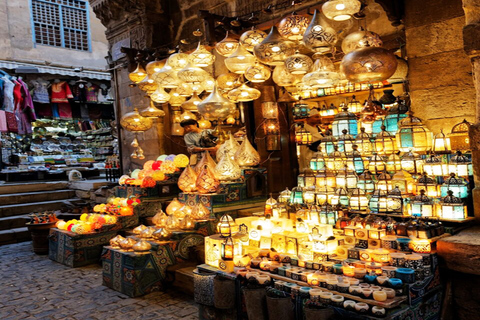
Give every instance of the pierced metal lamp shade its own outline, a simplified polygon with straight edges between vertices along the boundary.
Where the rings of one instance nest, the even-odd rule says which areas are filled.
[[[361,8],[361,2],[357,0],[329,0],[322,5],[322,11],[328,19],[336,21],[344,21],[350,19],[354,14],[359,12]]]
[[[147,73],[140,63],[138,63],[136,68],[133,72],[129,73],[129,78],[132,82],[137,83],[141,82],[143,80],[147,77]]]
[[[247,137],[246,136],[244,141],[240,146],[234,156],[236,161],[240,167],[249,167],[258,165],[260,161],[260,156],[259,154],[251,144]]]
[[[211,76],[209,76],[202,84],[203,90],[207,92],[212,92],[214,88],[215,84],[215,79]],[[197,92],[199,92],[198,90]]]
[[[294,55],[288,57],[285,61],[285,66],[290,73],[293,74],[304,74],[308,72],[309,72],[313,65],[313,62],[311,58],[303,54],[301,54],[297,51]]]
[[[172,90],[171,92],[170,90],[170,98],[168,102],[172,107],[181,106],[181,104],[185,102],[186,101],[186,97],[182,96],[180,96],[176,90]]]
[[[303,36],[303,40],[307,48],[313,51],[318,54],[321,54],[330,51],[337,41],[337,35],[335,31],[327,22],[316,9],[314,15],[308,27]]]
[[[182,69],[178,71],[178,76],[180,80],[189,83],[201,83],[207,79],[209,75],[206,71],[198,67],[193,66],[189,63],[187,66]]]
[[[252,52],[253,51],[255,46],[260,43],[267,37],[267,33],[264,32],[260,30],[253,29],[245,32],[242,34],[239,41],[242,46],[247,50]]]
[[[189,97],[193,94],[193,90],[191,85],[190,83],[182,82],[175,90],[175,91],[178,96],[185,97]]]
[[[160,86],[158,86],[156,90],[150,95],[150,99],[155,102],[160,103],[164,103],[170,100],[171,96]]]
[[[223,97],[217,89],[215,85],[211,94],[197,106],[199,112],[205,119],[210,120],[221,120],[225,119],[234,111],[235,107],[235,103],[232,102]]]
[[[238,74],[243,74],[247,68],[253,65],[255,61],[255,57],[249,52],[241,45],[239,45],[236,51],[231,55],[225,59],[225,64],[229,71]]]
[[[160,71],[165,65],[167,63],[164,61],[160,61],[156,60],[148,63],[145,68],[148,75],[151,75],[155,73]]]
[[[165,116],[165,112],[164,111],[159,109],[156,107],[155,106],[151,100],[150,105],[150,106],[140,111],[141,116],[145,117],[154,118],[164,117]]]
[[[304,33],[308,26],[309,22],[308,18],[300,15],[293,14],[286,17],[281,20],[278,26],[278,30],[281,36],[285,37],[287,39],[296,41],[302,39]]]
[[[260,97],[261,93],[260,91],[254,88],[248,87],[245,83],[241,85],[241,86],[230,91],[227,95],[230,100],[237,102],[243,102],[252,101],[257,99]]]
[[[294,54],[294,48],[295,44],[291,41],[284,39],[279,33],[277,28],[273,26],[268,36],[259,44],[254,47],[254,53],[259,61],[268,65],[282,65],[287,57]]]
[[[394,74],[397,67],[397,61],[395,55],[386,49],[379,47],[366,47],[361,49],[355,50],[345,55],[341,63],[341,70],[344,72],[347,79],[353,82],[365,82],[382,81],[388,79]]]
[[[202,101],[203,100],[198,97],[197,93],[194,93],[190,99],[185,102],[181,104],[181,108],[185,110],[196,112],[198,112],[198,106]]]
[[[158,85],[150,77],[146,76],[143,80],[138,83],[137,84],[138,88],[145,92],[148,95],[150,95],[157,89]]]
[[[210,52],[204,46],[199,43],[196,50],[192,52],[189,56],[189,60],[194,66],[199,67],[205,67],[209,66],[213,64],[215,60],[215,56]]]
[[[168,67],[168,65],[167,65],[162,68],[162,69],[155,73],[154,73],[150,76],[148,76],[160,86],[164,88],[177,88],[180,83],[180,81],[177,75],[177,71],[173,69]]]
[[[173,69],[178,71],[184,68],[188,65],[189,61],[189,56],[188,54],[179,52],[180,53],[175,53],[169,56],[167,60],[167,65],[168,65]]]
[[[227,57],[234,53],[239,46],[239,42],[231,37],[229,37],[228,30],[225,37],[225,38],[216,44],[215,47],[216,51],[221,55]]]
[[[147,118],[140,115],[137,108],[134,108],[134,111],[127,113],[121,118],[120,123],[123,128],[128,131],[133,132],[142,132],[148,130],[153,126],[153,122],[151,118]]]
[[[342,43],[341,48],[342,46],[342,50],[346,55],[352,51],[366,47],[382,47],[383,43],[379,35],[373,32],[361,29],[361,30],[351,33],[345,37]]]
[[[240,84],[237,83],[238,78],[240,77],[239,74],[231,73],[226,73],[218,76],[216,80],[217,84],[217,87],[220,91],[228,93],[231,90],[240,85]]]
[[[338,80],[339,76],[335,69],[333,62],[325,56],[321,56],[315,61],[312,72],[308,73],[303,78],[303,82],[308,86],[313,88],[330,87],[334,85]]]
[[[285,65],[280,65],[276,66],[273,72],[272,78],[275,83],[279,86],[288,87],[293,86],[297,83],[301,81],[301,76],[297,76],[289,72]]]
[[[248,67],[245,72],[245,78],[250,81],[256,83],[264,82],[265,81],[269,79],[271,75],[271,72],[269,68],[264,65],[257,62],[256,61],[254,66],[252,66]]]

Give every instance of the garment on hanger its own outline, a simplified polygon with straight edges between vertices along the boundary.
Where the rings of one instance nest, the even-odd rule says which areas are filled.
[[[66,81],[60,81],[62,82],[52,84],[51,89],[51,102],[54,103],[67,103],[68,99],[72,99],[73,97],[72,93],[69,86]]]
[[[86,87],[84,83],[78,83],[73,86],[72,87],[72,91],[74,98],[75,101],[84,102],[88,101],[87,100],[87,94]]]
[[[108,89],[103,83],[100,87],[100,88],[98,91],[98,96],[97,94],[98,102],[100,103],[104,103],[109,102],[108,97]]]
[[[6,112],[2,110],[0,110],[0,132],[5,133],[3,132],[8,132],[8,129],[6,117]]]
[[[49,83],[45,81],[32,80],[31,82],[34,86],[32,100],[35,102],[47,104],[51,102],[50,101],[47,87]]]
[[[17,118],[13,112],[7,112],[6,110],[5,114],[7,123],[8,131],[11,132],[17,133],[18,131],[18,123]]]
[[[91,86],[87,86],[86,89],[87,93],[87,102],[98,102],[98,88],[100,88],[96,85],[92,84]]]
[[[16,81],[20,86],[21,103],[16,103],[15,114],[19,122],[18,129],[18,133],[23,134],[28,134],[32,133],[32,127],[31,123],[36,120],[36,116],[33,102],[27,84],[20,79]],[[17,88],[17,83],[14,90],[14,94],[16,94]]]
[[[6,77],[1,77],[4,82],[4,92],[3,90],[4,95],[3,108],[6,111],[10,112],[14,112],[14,97],[13,92],[15,85],[11,80]]]
[[[70,104],[71,103],[59,103],[58,106],[59,117],[62,118],[72,119],[72,110]]]

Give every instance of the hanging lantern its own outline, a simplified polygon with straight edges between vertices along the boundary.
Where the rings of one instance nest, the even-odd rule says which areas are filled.
[[[394,174],[391,181],[392,185],[398,187],[402,193],[403,194],[413,194],[413,193],[415,189],[415,182],[411,175],[407,172],[403,170],[400,170]]]
[[[430,149],[432,145],[432,141],[433,137],[431,132],[423,125],[422,121],[418,118],[413,116],[412,112],[408,112],[408,117],[400,121],[398,130],[396,135],[397,143],[399,150],[403,152],[408,152],[411,150],[415,152],[424,152]]]
[[[335,206],[340,205],[345,207],[349,206],[350,199],[349,198],[347,191],[343,188],[338,188],[335,192],[335,193],[331,198],[331,202],[329,203],[333,206]]]
[[[304,17],[305,16],[297,15],[294,11],[292,14],[286,17],[281,20],[278,26],[278,30],[281,36],[290,40],[297,41],[302,39],[304,33],[307,28],[309,23],[308,18]]]
[[[367,197],[364,192],[360,189],[356,188],[357,189],[353,189],[350,198],[349,206],[351,212],[363,212],[367,210],[369,201]]]
[[[336,186],[336,177],[333,171],[321,170],[316,174],[315,179],[315,183],[316,187],[321,189],[324,188],[335,188]]]
[[[432,154],[433,155],[431,155],[425,159],[425,162],[423,168],[424,172],[428,175],[439,176],[444,176],[448,175],[448,165],[443,165],[442,162],[441,158],[436,156]]]
[[[184,68],[188,65],[189,61],[189,55],[185,53],[178,52],[178,53],[171,54],[167,60],[166,64],[174,70],[180,70]]]
[[[345,37],[342,43],[341,48],[345,55],[355,50],[367,47],[382,47],[383,43],[379,35],[375,33],[370,31],[366,31],[361,28],[359,29],[361,30],[351,33]]]
[[[238,227],[234,220],[230,215],[226,214],[224,214],[219,220],[219,222],[217,226],[217,231],[220,235],[220,236],[225,238],[230,237],[238,232]]]
[[[129,73],[129,78],[132,82],[137,83],[137,84],[143,80],[147,77],[147,74],[145,70],[140,63],[138,63],[136,68],[133,72]]]
[[[243,142],[240,146],[235,154],[235,160],[241,168],[242,167],[253,167],[259,164],[260,160],[260,156],[258,152],[253,147],[247,137],[246,136]]]
[[[442,128],[440,132],[434,136],[433,145],[433,149],[432,151],[436,154],[450,154],[451,152],[450,138],[444,134]]]
[[[348,156],[353,152],[353,147],[355,139],[352,135],[348,134],[348,132],[345,128],[343,131],[342,129],[342,133],[343,134],[338,137],[338,146],[339,150],[343,152]]]
[[[291,194],[291,192],[287,187],[285,190],[281,191],[278,198],[278,202],[281,203],[285,203],[289,202]]]
[[[331,199],[335,194],[334,188],[326,187],[327,186],[323,186],[321,187],[316,187],[315,192],[315,200],[316,205],[325,205],[323,204],[331,203]],[[334,175],[333,178],[335,179]]]
[[[388,50],[381,47],[366,47],[364,48],[358,49],[346,54],[342,60],[340,68],[344,72],[347,79],[353,82],[366,82],[383,81],[391,77],[395,72],[397,65],[397,61],[394,54]]]
[[[297,50],[294,55],[292,55],[286,58],[285,62],[285,66],[288,71],[292,74],[304,74],[308,72],[309,72],[313,65],[313,62],[311,58],[306,55],[302,54],[300,54],[298,50]]]
[[[328,57],[324,56],[319,56],[315,61],[313,65],[312,71],[308,73],[304,76],[302,80],[305,85],[312,88],[324,88],[331,87],[337,83],[339,76],[335,69],[333,62]]]
[[[396,153],[392,153],[388,158],[386,164],[386,171],[390,173],[390,174],[394,174],[398,171],[401,171],[402,169],[401,163],[401,159],[399,155],[399,152],[394,152]]]
[[[367,194],[371,194],[374,192],[375,188],[375,184],[373,180],[373,176],[369,170],[365,170],[363,173],[358,176],[358,180],[357,187],[365,193]]]
[[[229,116],[233,112],[235,108],[235,104],[228,100],[218,93],[216,86],[215,85],[213,92],[204,100],[200,102],[197,106],[198,112],[203,115],[204,118],[208,120],[223,120]]]
[[[265,119],[277,119],[278,117],[278,104],[275,102],[262,102],[262,114]]]
[[[165,103],[170,100],[171,97],[170,96],[167,92],[165,92],[164,88],[160,86],[158,86],[156,90],[150,95],[150,99],[154,102],[159,103]]]
[[[434,208],[434,204],[432,199],[425,195],[425,190],[420,190],[420,194],[413,197],[410,201],[410,215],[417,217],[432,217],[434,212],[433,210]]]
[[[454,196],[452,191],[448,189],[447,194],[442,200],[439,205],[440,209],[438,214],[440,218],[446,219],[457,220],[464,220],[466,217],[467,210],[463,202],[460,198]]]
[[[362,112],[363,107],[361,103],[357,100],[355,95],[353,95],[351,100],[348,104],[347,106],[349,111],[353,113],[358,113]]]
[[[215,56],[210,52],[199,42],[199,43],[195,51],[192,52],[189,56],[189,60],[194,66],[199,67],[205,67],[209,66],[213,64],[215,60]]]
[[[215,175],[212,171],[208,166],[209,165],[205,165],[200,173],[197,178],[196,182],[196,186],[199,193],[213,193],[217,192],[219,186],[219,182]]]
[[[470,150],[470,140],[468,132],[471,124],[465,119],[463,121],[453,126],[451,133],[447,135],[450,139],[451,147],[452,150],[460,150],[464,151],[466,150]]]
[[[299,145],[307,145],[312,143],[312,135],[309,131],[305,129],[303,125],[300,125],[296,127],[295,134],[295,140],[298,146]]]
[[[241,178],[241,170],[238,164],[234,161],[233,160],[231,156],[227,154],[225,154],[218,163],[215,168],[217,173],[218,173],[218,177],[220,181],[228,181],[237,180]]]
[[[404,113],[400,113],[398,105],[394,107],[393,107],[388,110],[387,115],[384,120],[383,122],[385,125],[387,133],[388,132],[395,135],[398,130],[398,123],[402,120],[406,118],[408,116]]]
[[[335,151],[335,147],[337,142],[337,138],[331,135],[327,135],[332,133],[330,132],[326,132],[326,134],[321,140],[320,147],[321,145],[321,150],[325,151],[324,152],[324,154],[329,155]]]
[[[241,45],[239,45],[236,51],[231,55],[225,59],[225,64],[229,71],[238,74],[244,74],[247,68],[254,65],[255,61],[255,57],[249,52]]]
[[[355,171],[358,175],[359,174],[363,173],[364,169],[364,162],[361,154],[358,150],[358,146],[357,145],[353,145],[352,147],[353,151],[349,154],[347,154],[347,158],[346,161],[347,165],[350,169]]]
[[[193,93],[194,91],[191,83],[182,82],[175,90],[173,93],[174,95],[185,98],[186,97],[190,97]],[[185,99],[182,100],[185,101]]]
[[[208,78],[209,74],[204,70],[198,67],[194,66],[193,67],[190,63],[182,69],[178,71],[177,75],[180,80],[187,83],[202,83]]]
[[[443,197],[447,196],[447,191],[450,190],[453,192],[453,195],[462,199],[467,198],[468,196],[468,188],[465,179],[458,177],[453,173],[451,173],[449,178],[446,179],[442,185],[440,189],[441,189],[441,196]]]
[[[295,44],[289,40],[285,40],[279,33],[277,28],[273,25],[268,36],[259,44],[254,47],[254,53],[258,60],[263,63],[269,65],[284,65],[284,62],[287,57],[294,54],[294,48]]]
[[[171,105],[169,106],[176,107],[181,106],[182,103],[186,101],[186,99],[183,95],[182,97],[177,90],[178,89],[173,89],[175,90],[171,90],[169,94],[170,94],[170,98],[168,102]]]
[[[149,96],[156,90],[158,86],[156,82],[155,82],[148,76],[138,83],[137,84],[138,88],[143,91]]]
[[[240,85],[237,81],[240,77],[239,74],[231,73],[226,73],[218,76],[216,80],[217,85],[217,89],[218,89],[223,93],[227,93],[231,90]]]
[[[415,194],[420,194],[420,190],[425,190],[425,194],[429,197],[435,198],[439,196],[439,192],[437,184],[435,180],[424,173],[421,176],[417,181],[416,184],[416,190]]]
[[[358,132],[357,121],[356,115],[353,113],[348,111],[348,107],[344,106],[341,112],[335,115],[332,125],[333,136],[337,137],[341,135],[342,131],[345,129],[352,135],[356,136]]]
[[[371,135],[365,132],[365,128],[361,126],[360,131],[360,132],[356,137],[355,143],[358,147],[358,150],[362,155],[367,156],[371,155],[373,152],[374,148],[373,139]]]
[[[229,34],[227,30],[225,38],[216,44],[215,47],[216,51],[221,55],[225,57],[227,57],[231,55],[237,49],[239,45],[238,41],[229,36]]]
[[[319,151],[315,153],[310,162],[310,169],[314,171],[324,170],[325,168],[325,159],[322,152],[320,151]]]
[[[424,163],[423,159],[421,159],[419,155],[410,151],[403,155],[403,156],[401,160],[402,169],[412,174],[416,174],[422,172]]]
[[[231,90],[227,95],[230,100],[237,102],[243,102],[252,101],[257,99],[261,96],[261,92],[258,90],[254,88],[248,87],[244,82],[241,86]]]
[[[191,111],[185,110],[180,116],[180,121],[187,120],[191,119],[196,120],[197,118]]]
[[[386,169],[386,165],[382,157],[376,154],[376,153],[372,153],[374,154],[369,158],[368,166],[368,170],[375,175],[377,175],[385,171]]]
[[[369,208],[371,212],[376,213],[386,213],[387,211],[387,195],[386,191],[382,190],[375,190],[372,196],[369,201]]]
[[[150,103],[149,107],[140,111],[140,114],[142,117],[157,118],[166,116],[164,111],[157,108],[155,106],[151,100]]]
[[[199,121],[198,119],[198,124],[200,129],[209,129],[213,126],[212,125],[210,121],[205,119],[202,117]]]
[[[257,44],[259,44],[267,37],[267,33],[264,32],[260,30],[253,29],[248,31],[247,31],[242,34],[239,41],[242,46],[247,50],[252,52]]]
[[[393,178],[388,174],[389,173],[383,172],[378,175],[375,189],[378,190],[382,190],[387,192],[392,190],[393,188],[391,179]]]
[[[326,166],[327,170],[331,171],[336,173],[337,172],[345,167],[346,163],[346,158],[345,154],[339,151],[338,150],[338,146],[334,146],[334,152],[333,152],[327,156],[326,161]]]
[[[196,189],[196,185],[197,175],[190,165],[188,165],[184,170],[178,179],[178,188],[184,192],[194,192]]]
[[[311,187],[315,185],[315,176],[312,170],[307,169],[302,173],[298,175],[297,180],[297,185],[300,187]]]
[[[328,19],[336,21],[342,21],[349,20],[352,16],[360,11],[361,6],[361,2],[357,0],[329,0],[322,5],[322,11]]]
[[[249,67],[245,70],[245,78],[251,82],[256,83],[264,82],[265,81],[269,79],[271,75],[271,72],[269,68],[264,65],[259,63],[256,60],[254,65]]]
[[[181,108],[184,110],[196,112],[198,112],[198,106],[202,101],[203,100],[199,98],[196,92],[194,92],[191,98],[185,102],[181,104]]]
[[[147,64],[145,69],[148,76],[152,75],[157,72],[158,72],[166,65],[166,61],[163,61],[155,60],[153,61],[152,61]]]
[[[295,75],[289,72],[286,66],[284,65],[277,65],[274,69],[272,77],[273,81],[279,86],[284,87],[290,87],[296,85],[301,79],[301,77]]]
[[[376,135],[375,142],[375,148],[376,152],[380,155],[385,155],[387,156],[394,153],[396,151],[396,147],[395,136],[386,131],[386,127],[382,125],[381,128],[382,132],[381,132]]]
[[[450,160],[448,167],[448,172],[450,173],[454,173],[458,176],[463,177],[465,177],[473,175],[472,172],[472,164],[470,160],[467,156],[463,155],[461,151],[457,151],[455,156],[453,156]],[[447,173],[444,168],[444,174]]]
[[[177,70],[174,69],[170,67],[166,64],[161,70],[155,73],[151,76],[151,79],[159,86],[165,88],[175,88],[179,86],[180,82],[180,80],[177,75]]]
[[[134,110],[135,111],[126,113],[121,119],[120,122],[121,126],[126,130],[132,132],[142,132],[148,130],[153,126],[153,122],[151,118],[142,117],[139,113],[137,108],[134,108]]]
[[[303,36],[303,41],[308,49],[314,51],[317,55],[325,53],[330,51],[335,45],[337,41],[337,36],[336,31],[332,28],[330,26],[322,16],[317,9],[315,11],[313,17],[308,27]]]
[[[337,188],[344,188],[348,191],[357,188],[358,178],[354,171],[345,166],[345,167],[340,170],[338,170],[338,172],[336,176],[336,184]]]

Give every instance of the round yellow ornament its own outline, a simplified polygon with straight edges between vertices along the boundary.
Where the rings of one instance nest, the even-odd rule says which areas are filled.
[[[185,168],[189,163],[189,157],[183,154],[179,154],[177,155],[176,155],[173,161],[174,165],[178,168]]]

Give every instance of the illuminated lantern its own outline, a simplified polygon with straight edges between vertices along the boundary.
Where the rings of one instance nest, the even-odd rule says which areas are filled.
[[[327,204],[323,206],[322,207],[320,213],[320,223],[322,224],[326,224],[335,225],[337,217],[337,213],[331,205]]]
[[[312,135],[309,131],[305,129],[303,125],[300,125],[299,127],[298,125],[295,134],[295,139],[297,144],[300,145],[307,145],[312,143]]]
[[[322,152],[319,149],[319,151],[315,153],[310,162],[310,169],[314,171],[316,171],[323,170],[325,167],[325,159]]]
[[[317,187],[315,190],[316,204],[319,205],[323,205],[329,203],[331,203],[331,198],[335,195],[334,188],[326,187],[327,186],[323,186],[321,187]]]
[[[448,165],[448,169],[449,173],[455,173],[455,175],[462,177],[471,176],[472,174],[472,164],[469,158],[463,155],[461,151],[457,151],[455,156],[452,157]]]
[[[412,194],[415,188],[415,182],[411,175],[407,172],[403,170],[400,170],[394,174],[391,181],[392,185],[397,187],[401,190],[402,194]]]
[[[189,55],[189,59],[192,64],[197,67],[205,67],[209,66],[213,64],[215,60],[215,56],[204,47],[206,46],[201,45],[200,42],[199,43],[195,51],[194,51]]]
[[[184,192],[194,192],[196,189],[196,185],[197,175],[190,165],[188,165],[184,170],[180,176],[178,180],[178,185],[180,190]]]
[[[377,175],[385,171],[386,170],[386,166],[384,161],[383,158],[375,153],[373,153],[373,154],[369,159],[368,166],[368,170],[372,173],[376,175]]]
[[[322,5],[322,11],[325,15],[328,18],[335,21],[344,21],[352,18],[352,16],[360,11],[362,3],[357,0],[329,0]]]
[[[423,168],[424,161],[420,157],[418,154],[414,153],[410,151],[403,155],[403,156],[401,160],[402,169],[412,174],[416,174],[422,172]]]
[[[442,128],[440,132],[434,136],[433,144],[433,148],[432,151],[436,154],[449,154],[451,153],[451,149],[450,138],[444,134]]]
[[[173,234],[169,229],[165,228],[159,228],[159,229],[153,232],[152,237],[158,240],[162,241],[169,240]]]
[[[352,99],[347,105],[349,111],[353,113],[359,113],[362,111],[363,107],[361,103],[357,100],[356,99],[355,94],[354,96],[353,94]]]
[[[285,66],[290,73],[293,74],[304,74],[309,72],[313,65],[313,61],[307,55],[301,54],[297,50],[295,54],[291,56],[288,57],[285,62]]]
[[[448,165],[443,165],[440,157],[436,157],[434,154],[431,155],[425,159],[425,162],[423,168],[425,174],[436,176],[444,176],[448,174]],[[443,170],[445,167],[446,171],[444,175],[444,170]]]
[[[221,55],[227,57],[231,55],[237,49],[239,45],[238,41],[230,37],[229,36],[229,35],[227,30],[225,38],[216,44],[215,47],[216,51]]]
[[[175,214],[173,215],[169,215],[166,222],[166,227],[169,229],[175,229],[179,227],[179,223],[180,223],[179,219]],[[178,212],[179,210],[175,211]]]
[[[246,136],[243,142],[240,146],[235,154],[235,160],[241,168],[242,167],[252,167],[258,165],[260,161],[260,156],[258,152],[254,149],[249,140]]]
[[[204,205],[200,203],[196,203],[195,206],[193,206],[191,213],[191,217],[196,220],[204,220],[209,219],[210,215],[210,211]]]
[[[418,118],[413,116],[412,112],[408,112],[408,117],[400,121],[398,130],[396,134],[397,145],[399,150],[403,152],[408,152],[412,151],[417,152],[424,152],[430,149],[432,145],[432,141],[433,137],[432,133],[423,125],[422,121]]]
[[[190,215],[193,209],[193,208],[186,204],[180,208],[177,210],[176,210],[174,214],[177,218],[182,219],[187,215]]]
[[[368,237],[371,239],[375,239],[379,240],[383,237],[386,236],[386,232],[385,229],[369,229],[368,232]]]
[[[358,176],[358,180],[357,187],[361,190],[366,194],[371,194],[374,192],[375,188],[375,184],[371,173],[369,170],[365,170],[363,173]]]
[[[203,168],[197,178],[196,182],[196,186],[199,193],[213,193],[217,192],[219,185],[219,181],[215,176],[214,172],[210,169],[208,165],[205,164]]]
[[[335,45],[337,41],[337,35],[336,31],[332,28],[322,16],[317,9],[315,10],[314,15],[308,27],[303,35],[303,41],[307,48],[315,52],[314,56],[325,53],[331,50]]]
[[[358,147],[358,151],[364,156],[368,156],[372,154],[374,149],[373,139],[370,134],[366,133],[364,127],[361,127],[360,130],[361,131],[357,136],[355,142],[355,143]]]
[[[189,163],[189,157],[183,154],[179,154],[174,157],[173,164],[178,168],[185,168]]]
[[[307,205],[314,204],[316,200],[315,188],[309,187],[311,188],[305,188],[304,187],[302,196],[303,198],[303,203]]]
[[[169,216],[174,214],[176,211],[182,207],[183,207],[183,204],[176,198],[174,198],[166,208],[166,212]]]
[[[303,202],[303,188],[299,187],[296,187],[292,189],[289,202],[292,204],[302,204]]]
[[[282,36],[290,40],[295,40],[293,41],[301,40],[306,29],[307,29],[309,22],[308,18],[304,17],[305,16],[297,15],[294,11],[292,14],[286,17],[281,20],[278,26],[278,30],[281,35]]]
[[[335,193],[331,198],[330,204],[333,206],[341,205],[347,207],[349,204],[350,199],[349,198],[347,191],[343,188],[338,188],[335,192]]]
[[[439,196],[438,187],[436,181],[425,173],[417,180],[416,186],[416,190],[415,194],[419,194],[422,189],[426,191],[426,195],[429,197],[435,198]]]
[[[444,182],[441,187],[441,196],[443,197],[447,196],[448,189],[449,190],[453,191],[453,195],[462,199],[468,197],[468,188],[465,179],[458,177],[453,173],[451,173],[449,178],[447,178]]]
[[[160,211],[153,217],[152,222],[158,227],[162,228],[166,227],[167,216],[160,208]]]
[[[264,65],[259,63],[256,60],[254,65],[249,67],[245,70],[245,78],[251,82],[253,83],[257,83],[264,82],[270,78],[271,74],[271,72],[269,68]]]
[[[372,253],[372,258],[374,262],[383,263],[388,263],[390,260],[390,251],[387,249],[382,248],[378,249],[375,249]]]
[[[357,189],[352,190],[352,191],[349,204],[351,213],[352,212],[363,212],[367,210],[369,201],[366,195],[365,194],[362,190],[357,188]]]
[[[187,66],[189,58],[189,55],[185,53],[179,52],[178,52],[169,56],[165,65],[167,65],[173,69],[176,70],[180,70]]]
[[[281,203],[286,203],[290,201],[291,192],[288,188],[280,192],[278,199],[278,202]]]
[[[151,176],[155,181],[161,181],[165,180],[165,176],[164,172],[163,172],[159,170],[155,171],[154,172]]]
[[[222,244],[221,254],[221,258],[226,261],[233,261],[234,255],[234,245],[232,237],[227,237]]]
[[[377,190],[389,191],[392,190],[393,186],[392,188],[391,176],[388,173],[384,172],[382,172],[377,176],[376,189]]]
[[[267,37],[260,43],[254,47],[254,53],[257,59],[264,64],[277,66],[278,65],[283,65],[286,58],[294,54],[295,50],[294,48],[295,46],[294,42],[285,39],[280,35],[276,26],[272,26],[271,30]]]
[[[180,229],[187,230],[191,230],[195,228],[195,224],[192,218],[187,214],[181,221],[179,225],[180,227]]]
[[[369,201],[369,208],[371,212],[376,213],[386,213],[387,211],[387,195],[386,191],[382,190],[375,190],[372,196]]]
[[[443,198],[439,205],[440,210],[439,211],[439,216],[444,219],[458,220],[462,220],[466,218],[466,208],[463,202],[460,198],[454,196],[453,191],[449,190],[447,192],[447,196]]]
[[[217,231],[220,235],[222,237],[227,238],[225,237],[230,237],[238,232],[238,227],[232,217],[227,214],[223,214],[218,223],[217,227]]]
[[[387,155],[387,156],[395,152],[396,150],[395,136],[386,131],[386,127],[382,126],[381,128],[382,132],[381,132],[376,135],[375,142],[375,149],[377,153],[378,154],[383,155]]]
[[[149,188],[156,187],[156,183],[155,179],[154,179],[150,176],[146,176],[143,180],[141,186],[143,188]]]
[[[346,163],[346,158],[345,154],[339,151],[337,146],[333,146],[335,151],[328,155],[326,159],[326,166],[327,170],[331,171],[336,173],[337,172],[345,167]]]
[[[315,185],[315,176],[312,170],[308,170],[308,169],[304,172],[298,175],[297,180],[297,185],[300,187],[310,187]]]
[[[338,80],[339,76],[331,59],[325,56],[320,56],[314,62],[312,70],[303,77],[302,80],[306,87],[315,89],[320,88],[327,88],[333,86]]]
[[[354,171],[350,169],[346,165],[341,169],[339,169],[337,174],[336,177],[336,187],[339,188],[344,188],[349,191],[353,189],[357,188],[358,178]]]
[[[353,146],[355,139],[352,135],[346,133],[348,133],[348,132],[345,128],[343,131],[342,129],[342,133],[343,134],[338,137],[338,146],[340,151],[344,152],[347,156],[352,153],[353,149]]]
[[[463,121],[453,126],[451,132],[448,136],[450,140],[452,150],[464,150],[462,151],[470,150],[470,140],[468,132],[471,124],[464,119]]]
[[[392,190],[388,192],[387,199],[387,213],[389,213],[401,215],[403,214],[403,202],[402,193],[398,186],[395,186]]]
[[[323,150],[324,154],[328,155],[334,152],[337,140],[337,138],[331,135],[328,135],[329,132],[328,131],[326,136],[321,139],[321,144],[320,142],[321,150]]]
[[[242,34],[239,41],[242,46],[249,51],[253,51],[255,46],[263,41],[267,36],[267,34],[263,31],[252,28],[252,30],[247,31]]]
[[[237,180],[241,178],[241,170],[238,164],[234,161],[230,155],[226,154],[225,154],[218,163],[215,168],[216,171],[218,176],[219,180],[224,181],[228,181]]]
[[[388,79],[394,74],[397,67],[397,60],[394,54],[385,48],[368,46],[350,52],[343,57],[340,67],[340,69],[345,75],[346,79],[352,82],[367,82],[382,81]]]
[[[342,42],[341,47],[344,54],[346,54],[357,49],[363,48],[367,46],[379,47],[383,45],[383,43],[379,35],[375,33],[370,31],[366,31],[362,28],[360,28],[359,31],[353,32],[347,35]]]
[[[347,154],[346,162],[347,166],[358,174],[359,174],[363,173],[364,169],[364,162],[361,154],[358,150],[358,146],[357,145],[353,145],[352,147],[353,151],[348,156]]]
[[[145,70],[140,63],[138,63],[136,68],[133,72],[129,73],[129,78],[132,82],[137,83],[137,84],[143,80],[147,77],[147,74]]]
[[[413,197],[410,201],[410,213],[412,216],[421,217],[432,217],[434,213],[434,204],[432,199],[425,195],[425,190],[421,189],[423,190],[420,190],[420,194]]]
[[[333,136],[337,137],[341,135],[343,130],[347,130],[350,134],[355,136],[358,132],[357,121],[356,115],[353,113],[348,111],[348,107],[344,106],[341,112],[335,115],[333,120],[332,125]]]

